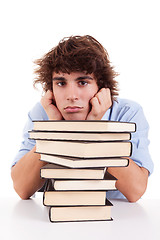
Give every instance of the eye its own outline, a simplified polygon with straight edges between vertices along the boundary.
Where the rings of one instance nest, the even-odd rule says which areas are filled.
[[[66,83],[63,81],[59,82],[57,82],[57,85],[60,86],[60,87],[65,85]]]
[[[83,80],[84,81],[80,81],[78,82],[80,86],[84,86],[88,84],[88,82]]]

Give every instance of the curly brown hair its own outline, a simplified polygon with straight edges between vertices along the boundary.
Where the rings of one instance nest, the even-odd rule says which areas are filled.
[[[34,80],[34,88],[37,83],[41,83],[42,87],[45,92],[52,89],[52,76],[53,72],[57,73],[61,72],[69,74],[73,72],[83,72],[87,74],[93,74],[97,82],[99,89],[106,87],[110,89],[111,93],[112,100],[115,99],[115,96],[118,95],[118,87],[117,89],[118,84],[115,78],[118,74],[114,70],[109,60],[109,56],[106,50],[96,39],[88,35],[83,36],[72,36],[67,38],[63,38],[56,47],[53,48],[46,54],[41,58],[34,61],[35,64],[39,66],[35,70],[36,77]]]

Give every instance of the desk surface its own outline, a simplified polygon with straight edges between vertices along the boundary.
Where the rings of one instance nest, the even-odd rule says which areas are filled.
[[[113,221],[102,222],[58,223],[52,223],[49,221],[47,208],[42,205],[42,197],[28,200],[21,200],[17,198],[0,198],[0,239],[26,240],[39,239],[54,239],[59,240],[63,239],[68,240],[83,240],[87,239],[96,240],[101,239],[99,240],[107,239],[116,240],[120,239],[129,240],[135,239],[156,240],[160,240],[160,200],[156,199],[150,200],[146,199],[140,200],[136,203],[130,203],[124,200],[110,200],[114,205],[111,210]]]

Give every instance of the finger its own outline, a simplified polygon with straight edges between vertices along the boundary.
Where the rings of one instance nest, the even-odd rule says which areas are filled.
[[[46,98],[48,99],[52,99],[53,97],[53,92],[51,90],[47,90],[46,94],[45,95]]]
[[[93,97],[90,101],[90,102],[92,106],[92,108],[91,113],[96,116],[97,115],[99,114],[100,110],[100,105],[97,97]]]
[[[46,108],[47,107],[52,103],[53,99],[53,95],[51,90],[48,90],[42,98],[41,101],[42,105]]]
[[[111,92],[109,88],[106,88],[106,92],[105,92],[107,100],[106,103],[106,107],[110,108],[112,105],[112,101]]]
[[[111,97],[110,89],[108,88],[104,88],[100,90],[96,97],[97,97],[99,102],[101,106],[101,107],[105,109],[105,108],[109,108],[111,105],[112,104]]]
[[[99,91],[95,96],[97,99],[100,105],[103,105],[105,101],[105,99],[104,95],[102,91]]]

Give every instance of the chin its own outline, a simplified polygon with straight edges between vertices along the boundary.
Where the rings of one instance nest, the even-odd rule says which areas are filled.
[[[62,117],[66,120],[86,120],[87,115],[83,116],[85,115],[77,114],[69,114]]]

